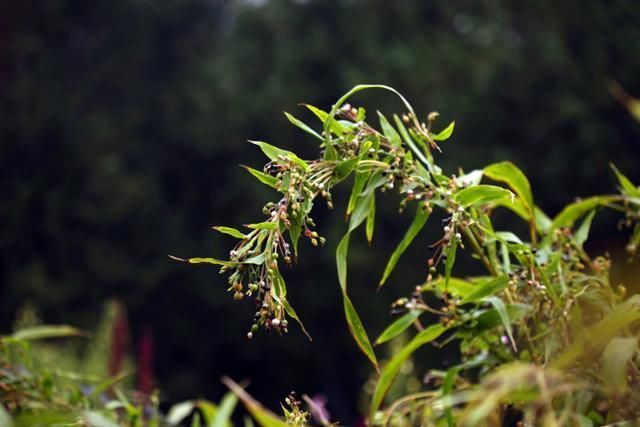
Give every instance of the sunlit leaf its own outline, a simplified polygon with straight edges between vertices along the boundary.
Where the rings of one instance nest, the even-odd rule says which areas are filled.
[[[255,177],[261,182],[274,189],[278,189],[278,179],[275,177],[259,171],[248,166],[240,165]]]
[[[496,294],[507,286],[509,279],[508,275],[502,275],[495,278],[490,279],[483,283],[476,285],[475,289],[461,301],[461,305],[462,304],[479,301],[486,297],[491,296]]]
[[[454,130],[455,125],[455,121],[452,121],[447,127],[440,132],[436,134],[431,134],[432,138],[436,141],[444,141],[450,138]]]
[[[413,220],[404,236],[391,255],[385,269],[379,284],[381,286],[385,283],[391,273],[394,269],[400,257],[405,251],[426,223],[429,217],[429,212],[420,206],[418,206]]]
[[[385,329],[375,341],[375,345],[379,345],[390,340],[394,338],[403,332],[415,322],[423,312],[418,310],[412,310],[397,319]]]
[[[612,386],[618,389],[626,388],[628,383],[627,378],[628,365],[638,350],[638,339],[635,337],[614,337],[607,345],[604,350],[602,357],[602,374],[605,380]]]
[[[285,115],[290,122],[299,128],[313,136],[322,141],[324,140],[320,134],[319,134],[303,122],[300,120],[296,118],[287,112],[284,112]]]
[[[326,122],[329,116],[328,113],[312,105],[306,104],[301,104],[310,110],[315,115],[319,118],[322,123]],[[330,123],[330,130],[335,134],[339,136],[343,135],[345,131],[344,127],[336,120],[333,118],[331,118]]]
[[[67,325],[40,325],[23,328],[15,332],[11,336],[13,339],[26,341],[53,338],[81,336],[88,336],[87,332],[77,328]]]
[[[303,160],[298,157],[295,153],[285,150],[281,149],[262,141],[250,141],[249,142],[260,147],[264,154],[270,159],[275,161],[280,160],[284,158],[288,159],[305,170],[309,170],[309,165]]]
[[[190,400],[175,404],[171,407],[167,415],[166,420],[170,425],[178,425],[190,415],[193,411],[197,402]]]
[[[499,163],[495,163],[484,168],[484,175],[496,181],[505,183],[523,200],[528,211],[533,215],[534,204],[530,184],[525,174],[511,162],[501,162]]]
[[[632,183],[625,175],[621,173],[615,165],[612,162],[610,165],[616,175],[622,189],[625,194],[632,197],[640,197],[640,188]]]
[[[224,396],[217,409],[214,417],[208,420],[208,427],[227,427],[232,425],[231,417],[236,406],[238,401],[238,397],[234,393],[230,392]],[[200,400],[198,404],[200,405]]]
[[[456,202],[465,207],[474,206],[487,205],[492,203],[496,203],[500,201],[511,201],[513,198],[513,193],[504,188],[490,185],[477,185],[460,190],[454,197]]]
[[[230,227],[222,226],[214,226],[213,229],[220,232],[224,234],[227,234],[240,239],[244,239],[248,236],[234,228]]]
[[[245,224],[245,227],[252,229],[267,230],[275,230],[278,228],[278,224],[275,222],[259,222],[261,223]]]
[[[560,227],[570,227],[581,217],[588,212],[599,206],[605,205],[615,200],[615,197],[611,196],[595,196],[571,204],[566,207],[554,218],[550,227],[550,230],[554,230]]]

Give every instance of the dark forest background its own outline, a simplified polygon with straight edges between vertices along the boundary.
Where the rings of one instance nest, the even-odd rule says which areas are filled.
[[[310,344],[296,327],[284,338],[258,336],[250,342],[244,337],[251,323],[252,306],[232,301],[216,269],[174,263],[166,255],[224,257],[233,242],[209,229],[213,225],[238,225],[259,219],[261,207],[273,195],[237,166],[242,163],[260,166],[265,159],[246,139],[260,139],[313,157],[315,141],[286,122],[282,110],[313,120],[297,103],[306,102],[325,108],[358,82],[394,85],[424,115],[433,110],[441,112],[441,125],[456,119],[456,131],[440,160],[451,173],[506,159],[516,162],[530,177],[538,205],[552,215],[576,196],[613,191],[616,185],[608,164],[611,160],[635,182],[640,182],[640,126],[610,94],[609,81],[617,81],[630,93],[640,95],[640,5],[630,0],[509,1],[267,0],[239,1],[203,0],[0,1],[0,333],[9,332],[20,308],[31,303],[47,323],[69,323],[92,329],[105,299],[116,297],[126,305],[134,350],[142,330],[150,330],[155,341],[154,372],[164,403],[201,396],[217,399],[224,393],[220,375],[251,380],[251,393],[272,407],[291,389],[328,395],[331,414],[349,425],[357,411],[358,393],[370,370],[345,329],[332,252],[344,228],[345,193],[338,192],[335,213],[320,209],[317,218],[329,242],[323,251],[304,246],[299,264],[287,275],[292,300],[315,340]],[[390,287],[374,293],[383,264],[409,221],[396,215],[397,199],[386,197],[386,207],[379,216],[374,247],[369,250],[361,237],[351,256],[351,292],[365,323],[375,336],[389,321],[388,306],[396,298],[407,294],[424,276],[424,252],[431,239],[426,231],[418,248],[406,256]],[[376,92],[356,97],[355,102],[391,113],[402,108],[391,96]],[[617,244],[618,238],[595,226],[600,242]]]

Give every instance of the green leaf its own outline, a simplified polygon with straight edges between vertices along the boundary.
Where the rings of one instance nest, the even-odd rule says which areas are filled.
[[[260,426],[265,427],[291,427],[287,423],[283,421],[276,415],[264,407],[250,395],[238,384],[227,377],[223,377],[222,381],[241,401],[247,410]]]
[[[222,233],[230,235],[239,239],[246,239],[247,235],[234,228],[230,227],[222,226],[214,226],[213,229]]]
[[[394,269],[401,255],[402,255],[424,226],[429,218],[429,212],[418,206],[416,210],[415,216],[409,228],[400,242],[392,253],[386,266],[382,277],[379,284],[380,287],[385,283],[391,273]]]
[[[593,218],[594,218],[596,211],[594,210],[589,213],[575,233],[574,237],[579,246],[582,247],[584,243],[588,238]]]
[[[376,207],[375,202],[375,194],[370,198],[369,209],[368,214],[366,220],[366,225],[365,227],[367,240],[370,245],[372,242],[374,232]]]
[[[82,416],[84,424],[85,425],[93,427],[117,427],[120,425],[107,418],[101,414],[97,412],[93,411],[85,411]],[[5,426],[5,424],[0,424],[0,425]]]
[[[347,281],[347,257],[349,245],[350,234],[348,231],[343,237],[339,243],[336,250],[336,263],[339,282],[341,288],[344,293],[346,291]]]
[[[347,211],[347,215],[350,215],[353,211],[355,209],[356,203],[369,177],[370,173],[368,172],[356,172],[354,182],[348,204]]]
[[[219,260],[214,258],[208,257],[206,258],[198,257],[186,259],[182,259],[174,256],[168,256],[175,260],[186,262],[193,264],[205,263],[224,266],[225,267],[234,267],[240,264],[239,262],[227,261]]]
[[[631,197],[640,197],[640,188],[636,186],[624,175],[623,175],[612,162],[610,165],[614,172],[620,184],[622,189],[625,194]]]
[[[490,297],[485,299],[492,304],[499,316],[503,326],[515,352],[517,348],[513,335],[511,324],[512,321],[509,315],[509,313],[504,303],[501,298],[495,297]]]
[[[401,147],[401,139],[398,133],[388,121],[384,115],[379,111],[377,111],[379,118],[381,127],[384,135],[389,142],[391,146],[396,147]]]
[[[412,138],[407,131],[398,115],[394,115],[394,119],[406,145],[407,145],[413,154],[422,164],[430,172],[435,175],[437,175],[439,171],[437,167],[433,163],[431,154],[427,145],[423,143],[417,138]],[[424,152],[416,145],[417,140],[421,148],[423,148]]]
[[[322,141],[324,140],[320,134],[319,134],[303,122],[293,116],[287,112],[284,112],[285,115],[290,122],[304,131]]]
[[[335,168],[334,183],[337,183],[345,179],[354,171],[357,166],[360,159],[359,157],[355,157],[350,159],[342,161],[337,164]]]
[[[452,121],[446,128],[437,134],[431,134],[432,138],[436,141],[444,141],[450,138],[454,130],[455,125],[455,121]]]
[[[595,196],[571,204],[566,207],[554,218],[550,227],[550,232],[561,227],[571,227],[574,223],[576,221],[586,213],[599,206],[605,205],[615,200],[615,197],[611,196]]]
[[[485,298],[485,297],[494,295],[506,287],[510,278],[506,275],[502,275],[488,280],[487,281],[476,286],[475,290],[464,298],[460,303],[463,304],[479,301]]]
[[[377,371],[379,370],[376,356],[364,327],[350,299],[347,294],[343,291],[343,302],[345,315],[350,332],[360,349],[371,362]]]
[[[627,375],[628,365],[638,350],[638,339],[635,337],[615,337],[606,346],[602,356],[602,375],[607,382],[616,389],[623,389],[628,387]]]
[[[523,201],[527,210],[531,213],[529,217],[534,214],[533,213],[534,204],[530,184],[525,174],[511,162],[502,162],[498,163],[495,163],[484,168],[484,175],[496,181],[506,183]]]
[[[458,297],[463,298],[472,293],[477,287],[477,285],[466,280],[460,279],[461,278],[450,277],[448,286],[445,291],[445,279],[442,277],[440,277],[435,279],[430,283],[423,287],[423,291],[428,289],[432,287],[436,289],[440,292],[448,292]]]
[[[412,310],[397,319],[382,332],[375,342],[375,345],[379,345],[390,340],[394,338],[403,332],[415,322],[420,316],[424,312],[417,310]]]
[[[447,291],[450,280],[452,269],[455,262],[457,250],[457,239],[452,239],[451,246],[445,249],[446,253],[445,269],[445,291]]]
[[[539,208],[536,205],[534,208],[534,214],[536,226],[536,229],[543,233],[548,233],[551,227],[552,223],[551,219]]]
[[[489,185],[477,185],[460,190],[454,197],[455,201],[464,207],[486,205],[493,203],[508,201],[513,199],[514,195],[508,190],[500,187]]]
[[[77,328],[67,325],[39,325],[20,329],[11,335],[12,339],[27,341],[43,339],[80,336],[88,336],[87,332]]]
[[[309,333],[304,326],[304,325],[300,318],[296,312],[290,304],[287,299],[283,299],[281,302],[287,314],[293,319],[297,322],[303,332],[307,337],[311,342],[313,340],[312,339]]]
[[[11,417],[5,408],[4,405],[0,405],[0,426],[12,427],[14,425],[12,421]]]
[[[274,230],[278,229],[278,223],[274,222],[259,222],[261,223],[245,224],[245,227],[252,229],[267,230]]]
[[[314,115],[319,118],[321,122],[325,123],[329,117],[328,113],[312,105],[306,104],[301,104],[313,112]],[[330,121],[330,125],[329,125],[331,132],[339,136],[343,135],[345,131],[344,127],[337,121],[332,116]]]
[[[384,398],[398,373],[406,361],[417,349],[430,342],[436,339],[447,330],[445,327],[439,324],[435,324],[425,329],[419,333],[390,360],[383,369],[380,378],[377,383],[371,402],[369,410],[369,421],[373,420],[376,412],[382,403]]]
[[[208,421],[208,427],[227,427],[232,425],[231,417],[236,406],[237,405],[238,399],[236,395],[230,392],[224,396],[217,409],[214,417]]]
[[[278,184],[278,179],[273,176],[267,174],[259,171],[248,166],[242,165],[241,166],[255,177],[261,182],[272,188],[277,189],[278,187],[277,182]]]
[[[617,305],[611,312],[596,324],[584,329],[583,333],[577,338],[575,342],[562,352],[556,360],[551,363],[551,368],[563,369],[580,359],[596,352],[616,336],[625,328],[634,323],[640,321],[640,295],[634,295],[621,304]]]
[[[301,159],[294,153],[290,151],[284,150],[271,145],[265,142],[259,141],[250,141],[249,142],[260,147],[264,154],[270,159],[276,161],[281,160],[281,158],[286,158],[302,168],[306,171],[309,169],[309,165],[305,161]]]
[[[195,407],[195,401],[190,400],[175,404],[171,407],[166,418],[167,423],[171,425],[178,425],[190,415],[193,411]]]

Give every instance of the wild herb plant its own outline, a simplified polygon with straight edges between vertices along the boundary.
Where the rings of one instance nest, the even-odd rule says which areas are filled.
[[[624,286],[614,286],[609,279],[611,260],[608,255],[592,256],[584,248],[595,214],[604,207],[624,214],[621,225],[633,229],[627,252],[635,258],[640,240],[640,190],[612,165],[621,193],[594,196],[570,204],[552,218],[535,204],[529,181],[521,170],[508,161],[465,173],[447,174],[437,165],[440,145],[452,135],[454,122],[436,132],[436,112],[421,121],[409,103],[392,88],[380,85],[357,85],[327,111],[305,105],[320,121],[320,131],[285,112],[288,121],[319,141],[320,157],[305,161],[294,153],[260,141],[253,141],[270,160],[261,170],[245,168],[261,182],[280,193],[278,199],[264,205],[262,221],[246,225],[247,232],[230,227],[214,228],[239,240],[226,259],[193,258],[182,261],[220,265],[220,271],[229,274],[229,289],[235,300],[249,299],[256,306],[248,338],[261,330],[279,334],[288,333],[291,318],[306,332],[289,300],[281,266],[297,263],[300,239],[308,240],[314,246],[322,246],[326,240],[318,234],[312,215],[313,205],[323,201],[332,208],[332,191],[337,184],[351,182],[352,188],[347,207],[348,227],[336,250],[338,283],[342,292],[346,321],[354,340],[379,374],[369,405],[368,418],[370,425],[501,425],[508,418],[529,425],[597,425],[640,418],[640,359],[638,355],[638,326],[640,319],[640,295],[627,298]],[[390,341],[414,325],[417,334],[381,367],[372,342],[347,292],[347,256],[351,234],[363,225],[368,239],[373,239],[377,192],[396,191],[402,196],[401,208],[414,211],[414,219],[390,257],[378,286],[385,285],[398,261],[437,208],[445,217],[439,235],[429,236],[432,252],[426,256],[425,282],[417,284],[412,294],[393,303],[392,310],[403,313],[374,341],[377,345]],[[459,345],[461,361],[444,372],[432,371],[432,381],[419,393],[408,394],[393,402],[384,399],[401,368],[417,349],[426,345],[442,346],[449,343]],[[383,89],[399,95],[405,110],[389,119],[378,111],[377,126],[368,121],[365,110],[345,103],[353,94],[366,89]],[[527,236],[494,228],[493,211],[506,208],[526,224]],[[483,275],[461,278],[453,274],[457,254],[464,249],[486,269]],[[268,413],[240,389],[232,386],[254,415]],[[423,327],[420,316],[434,314],[437,320]],[[261,425],[278,425],[275,417],[267,416]]]

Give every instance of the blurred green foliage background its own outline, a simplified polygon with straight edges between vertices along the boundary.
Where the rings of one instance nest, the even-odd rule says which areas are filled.
[[[516,162],[530,178],[539,205],[552,214],[575,197],[614,190],[615,182],[607,163],[613,161],[635,182],[640,182],[640,126],[611,95],[607,84],[614,79],[632,94],[640,95],[640,7],[631,1],[508,1],[262,0],[122,0],[72,1],[2,0],[0,8],[0,331],[8,333],[20,307],[33,303],[46,323],[66,322],[89,328],[96,324],[103,301],[114,296],[127,305],[133,348],[142,330],[151,330],[155,339],[154,370],[165,402],[205,395],[216,400],[223,392],[220,375],[252,379],[251,392],[272,407],[291,389],[328,395],[331,414],[350,425],[356,412],[358,393],[370,369],[345,330],[332,253],[344,228],[344,195],[336,197],[336,213],[320,208],[317,219],[329,243],[323,251],[304,246],[300,263],[287,275],[292,300],[315,340],[310,344],[295,327],[287,338],[263,337],[246,341],[252,310],[249,303],[233,303],[215,269],[190,267],[168,260],[167,255],[224,257],[232,241],[209,230],[211,225],[254,222],[271,195],[236,165],[265,163],[259,152],[244,140],[261,139],[310,157],[316,153],[315,141],[286,122],[281,110],[312,120],[297,104],[304,101],[325,108],[357,83],[389,83],[405,95],[423,115],[438,109],[442,125],[456,119],[456,134],[445,146],[443,161],[451,173],[506,159]],[[351,256],[350,282],[354,300],[373,336],[386,325],[389,302],[408,293],[421,280],[429,232],[422,234],[421,247],[408,254],[386,290],[374,293],[384,262],[409,221],[396,217],[396,200],[388,196],[386,211],[379,216],[374,249],[367,249],[362,236]],[[366,105],[401,112],[401,107],[390,95],[372,93],[356,98]],[[599,234],[602,241],[616,241],[616,235]]]

